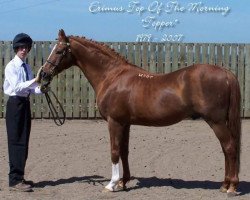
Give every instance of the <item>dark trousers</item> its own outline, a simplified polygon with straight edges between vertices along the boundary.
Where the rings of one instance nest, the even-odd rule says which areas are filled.
[[[29,141],[31,126],[31,118],[30,103],[28,98],[15,96],[9,98],[7,102],[6,119],[7,135],[8,141],[9,163],[9,169],[10,167],[9,176],[9,186],[16,185],[24,179],[24,173],[26,162],[28,155],[28,149]]]

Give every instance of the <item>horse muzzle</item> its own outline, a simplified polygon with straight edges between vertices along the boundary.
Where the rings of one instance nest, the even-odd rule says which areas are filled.
[[[43,71],[41,73],[42,80],[41,78],[42,82],[41,80],[41,91],[44,93],[46,93],[48,90],[50,84],[53,78],[51,75]]]
[[[44,71],[42,70],[41,74],[42,80],[45,80],[52,79],[51,76],[52,75],[50,75]]]

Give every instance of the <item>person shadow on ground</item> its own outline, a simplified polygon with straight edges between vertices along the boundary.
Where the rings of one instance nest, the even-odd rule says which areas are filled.
[[[109,181],[109,179],[105,179],[104,177],[96,175],[92,175],[94,176],[75,177],[73,177],[66,179],[60,179],[53,181],[42,181],[35,183],[34,188],[43,188],[47,186],[56,186],[60,185],[73,183],[78,182],[84,182],[95,185],[98,184],[104,185],[103,184],[103,182],[105,182]]]

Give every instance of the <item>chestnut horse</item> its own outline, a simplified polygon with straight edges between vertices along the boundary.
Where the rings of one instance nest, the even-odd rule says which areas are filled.
[[[76,36],[66,36],[63,30],[59,30],[58,41],[43,67],[43,87],[46,87],[55,75],[72,66],[78,66],[82,71],[92,86],[96,94],[97,103],[101,116],[108,122],[108,126],[110,137],[112,168],[112,176],[109,184],[105,187],[107,191],[112,191],[117,187],[125,188],[126,183],[130,180],[130,174],[128,158],[129,148],[129,138],[130,126],[133,124],[151,126],[165,126],[177,123],[186,118],[193,118],[200,117],[204,119],[212,129],[219,140],[225,157],[225,177],[220,190],[226,192],[230,195],[236,194],[236,190],[239,180],[241,133],[240,104],[240,91],[239,84],[236,77],[228,70],[224,68],[212,65],[200,64],[193,65],[168,74],[153,74],[127,62],[124,58],[106,45]],[[119,170],[119,159],[121,158],[123,169],[123,178],[120,179]]]

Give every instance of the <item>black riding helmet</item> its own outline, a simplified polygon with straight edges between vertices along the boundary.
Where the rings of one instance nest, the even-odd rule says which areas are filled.
[[[33,41],[30,36],[24,33],[20,33],[18,34],[17,34],[13,40],[13,48],[15,52],[17,51],[18,47],[23,46],[28,46],[29,50],[30,51],[32,44]]]

